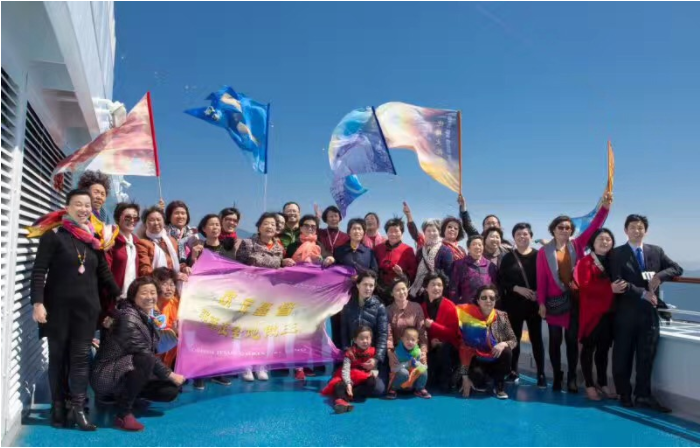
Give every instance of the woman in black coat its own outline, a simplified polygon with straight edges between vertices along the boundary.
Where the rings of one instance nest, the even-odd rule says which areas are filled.
[[[89,379],[90,348],[101,308],[99,290],[105,290],[112,299],[120,296],[120,289],[114,280],[104,254],[104,242],[99,240],[90,221],[92,211],[90,194],[85,190],[73,190],[67,194],[65,211],[54,212],[39,220],[31,230],[30,235],[41,235],[38,251],[35,259],[31,281],[31,301],[33,305],[33,319],[40,324],[42,336],[48,337],[49,355],[49,378],[52,397],[52,425],[57,427],[64,426],[67,421],[74,421],[81,430],[93,431],[97,428],[89,422],[84,412],[84,407]],[[66,373],[70,383],[71,419],[67,418],[66,397]]]
[[[129,431],[139,431],[144,429],[143,425],[135,419],[132,410],[137,397],[152,401],[167,402],[172,401],[178,396],[180,386],[186,381],[184,377],[171,371],[156,355],[159,339],[158,330],[152,318],[158,298],[158,288],[155,280],[151,276],[137,278],[129,287],[126,300],[119,304],[116,318],[110,330],[110,334],[105,343],[98,352],[92,375],[92,385],[98,397],[114,397],[117,403],[118,411],[115,423],[117,428]]]

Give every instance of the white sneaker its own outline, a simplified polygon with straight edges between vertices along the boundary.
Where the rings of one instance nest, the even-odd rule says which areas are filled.
[[[245,370],[241,377],[243,381],[252,382],[255,380],[252,370],[252,369],[249,368]]]
[[[256,372],[257,379],[261,381],[268,381],[269,379],[268,373],[265,367],[260,367]]]

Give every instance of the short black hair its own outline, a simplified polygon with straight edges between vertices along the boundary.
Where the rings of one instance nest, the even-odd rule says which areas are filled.
[[[93,185],[97,184],[102,185],[105,190],[107,196],[109,196],[110,190],[110,181],[109,177],[105,174],[98,170],[96,171],[88,170],[83,173],[79,179],[78,184],[78,189],[84,189],[88,190]]]
[[[571,234],[573,235],[575,233],[576,229],[575,225],[572,220],[568,215],[561,215],[557,217],[550,223],[550,224],[548,228],[549,232],[553,237],[554,235],[554,231],[556,227],[560,224],[564,222],[569,222],[572,228]]]
[[[114,222],[118,224],[121,217],[124,211],[131,209],[135,210],[138,217],[140,214],[140,206],[134,202],[121,202],[116,205],[113,215]]]
[[[348,221],[347,226],[347,233],[349,234],[351,230],[354,225],[358,225],[361,226],[362,230],[366,233],[366,223],[364,219],[360,218],[353,218]]]
[[[160,267],[155,269],[154,268],[152,275],[155,280],[157,284],[161,284],[167,281],[167,280],[171,280],[177,286],[178,278],[178,273],[172,269],[165,267]]]
[[[529,233],[532,238],[534,235],[532,228],[530,224],[526,222],[521,222],[514,225],[512,232],[512,236],[515,237],[516,232],[520,230],[528,230]]]
[[[361,333],[365,332],[369,332],[371,337],[373,337],[373,331],[371,327],[364,325],[360,325],[353,333],[353,340],[355,340]]]
[[[400,231],[403,233],[405,229],[404,221],[400,218],[396,217],[388,220],[385,224],[384,228],[386,233],[388,233],[390,227],[399,227]]]
[[[154,285],[159,296],[161,292],[159,285],[153,276],[143,276],[135,279],[128,287],[127,292],[126,300],[135,305],[135,298],[140,288],[145,285]]]
[[[485,284],[487,285],[483,285],[477,289],[475,296],[473,299],[475,303],[478,302],[480,296],[483,291],[490,290],[494,292],[496,301],[498,301],[500,297],[498,288],[499,287],[494,284]]]
[[[79,189],[74,189],[68,192],[66,196],[65,203],[66,207],[70,204],[71,199],[76,196],[86,196],[91,197],[89,192],[87,189],[81,188],[77,188]]]
[[[614,235],[610,229],[604,227],[599,229],[594,232],[589,240],[587,245],[588,249],[592,252],[594,251],[594,244],[595,240],[600,234],[605,233],[609,234],[610,237],[612,241],[612,246],[614,249],[615,245],[615,239]]]
[[[635,214],[630,214],[632,215],[628,215],[625,221],[625,230],[628,228],[629,224],[633,223],[634,222],[642,222],[646,231],[648,230],[649,226],[649,222],[647,217],[643,215]]]
[[[461,220],[453,216],[448,216],[442,221],[442,225],[440,231],[440,236],[444,239],[447,227],[451,223],[456,223],[458,227],[458,232],[457,241],[461,241],[465,236],[465,232]]]
[[[442,270],[438,270],[433,272],[429,272],[425,277],[423,281],[423,288],[427,288],[430,282],[434,280],[438,279],[442,280],[443,286],[443,294],[445,294],[449,285],[449,279]]]
[[[483,245],[484,239],[481,235],[476,234],[478,235],[473,235],[468,238],[466,246],[468,249],[472,243],[473,242],[477,240],[483,241],[482,242]]]
[[[210,214],[212,213],[205,215],[200,221],[198,226],[197,229],[199,233],[206,236],[206,234],[204,230],[209,221],[210,220],[214,218],[218,219],[220,224],[221,224],[221,218],[216,214]]]
[[[284,214],[284,208],[285,210],[287,206],[292,205],[296,205],[299,210],[299,212],[301,212],[301,208],[299,204],[293,201],[291,201],[284,204],[282,210],[282,214]]]
[[[379,227],[381,223],[379,217],[377,213],[373,212],[370,212],[366,214],[364,218],[365,220],[370,216],[374,216],[377,222],[377,223]]]
[[[223,209],[219,212],[219,216],[222,221],[224,217],[232,215],[236,215],[237,218],[240,222],[241,216],[241,214],[239,210],[235,207],[228,207]]]
[[[165,215],[163,211],[160,207],[156,206],[151,206],[143,211],[142,216],[142,223],[145,225],[147,221],[148,216],[153,213],[159,213],[163,218],[165,222]]]
[[[275,220],[275,224],[277,221],[277,217],[278,213],[272,212],[264,212],[258,219],[256,223],[256,229],[260,230],[259,229],[263,222],[267,219],[271,218]]]
[[[499,236],[502,241],[503,239],[503,232],[500,228],[496,227],[490,227],[484,230],[483,229],[482,235],[484,239],[485,240],[491,233],[496,232]]]
[[[406,276],[402,274],[395,277],[392,281],[389,290],[390,294],[394,294],[393,293],[394,288],[399,284],[402,283],[408,288],[410,288],[410,282],[407,276]]]
[[[406,334],[407,332],[411,331],[416,333],[416,336],[419,336],[420,334],[417,328],[413,326],[408,326],[404,328],[401,337],[403,338]]]
[[[319,221],[317,216],[310,214],[306,214],[308,215],[304,215],[299,221],[299,223],[302,227],[305,224],[303,223],[309,220],[312,220],[318,229],[319,223]]]
[[[174,200],[167,205],[165,212],[165,224],[170,226],[171,222],[171,217],[174,212],[176,208],[184,208],[187,216],[186,225],[189,225],[191,216],[190,217],[190,212],[188,207],[184,201],[178,200]]]
[[[494,214],[488,214],[490,215],[486,215],[485,217],[482,221],[482,228],[484,227],[487,220],[492,217],[496,218],[499,224],[500,227],[501,223],[501,222],[498,216]]]
[[[359,273],[358,274],[354,284],[359,285],[362,281],[363,279],[367,278],[371,278],[375,280],[376,281],[378,277],[376,272],[372,270],[365,270]]]
[[[327,217],[329,213],[333,212],[338,214],[342,220],[343,217],[339,208],[333,205],[328,207],[323,211],[322,215],[322,219],[324,223],[327,223]]]

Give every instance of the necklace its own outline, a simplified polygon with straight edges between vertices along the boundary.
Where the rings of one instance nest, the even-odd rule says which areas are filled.
[[[331,240],[331,230],[329,227],[327,230],[328,236],[328,240],[330,244],[329,249],[332,250],[335,248],[335,245],[339,236],[340,231],[338,230],[340,229],[336,229],[337,232],[334,239]]]
[[[85,273],[85,268],[84,264],[86,259],[87,246],[85,249],[82,255],[80,253],[76,245],[74,240],[73,239],[73,244],[77,254],[80,265],[78,269],[78,273],[82,275],[83,274]]]

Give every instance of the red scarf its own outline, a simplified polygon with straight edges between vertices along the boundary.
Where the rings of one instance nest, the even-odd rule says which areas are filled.
[[[451,251],[453,256],[453,260],[456,261],[465,258],[467,254],[466,253],[465,249],[461,247],[457,242],[453,243],[443,240],[443,244],[448,247]]]

